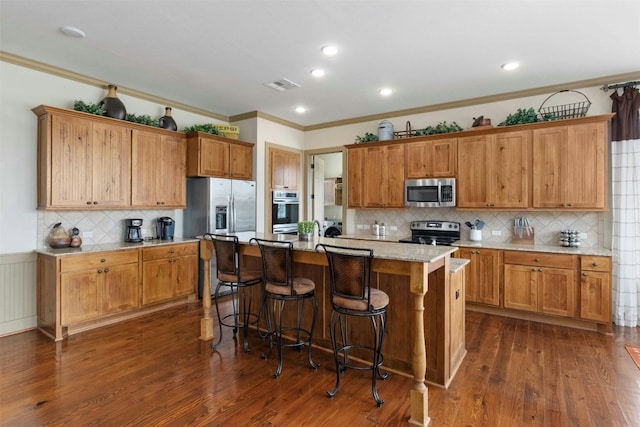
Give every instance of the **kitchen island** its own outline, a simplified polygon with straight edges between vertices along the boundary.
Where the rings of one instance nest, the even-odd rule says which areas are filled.
[[[278,235],[263,233],[246,232],[237,234],[241,243],[240,252],[244,263],[255,268],[261,266],[259,247],[248,244],[251,238],[279,239],[293,242],[294,252],[294,275],[306,277],[316,282],[316,296],[320,306],[313,344],[330,350],[329,320],[331,311],[328,271],[325,253],[314,252],[316,244],[321,243],[358,248],[370,248],[374,250],[372,285],[386,292],[390,298],[387,320],[387,331],[383,347],[384,367],[394,372],[413,377],[414,383],[410,391],[410,425],[427,425],[430,420],[428,414],[428,391],[424,381],[445,387],[449,384],[466,353],[464,345],[464,279],[460,288],[451,286],[451,256],[458,248],[445,246],[413,245],[393,243],[316,237],[313,242],[298,241],[296,236]],[[211,300],[204,297],[200,339],[208,340],[213,338],[213,320],[211,316]],[[213,243],[209,240],[202,239],[200,253],[206,267],[213,254]],[[209,276],[216,273],[204,268],[204,283],[209,283]],[[304,322],[310,322],[310,313],[306,313]],[[358,330],[354,323],[352,331]]]

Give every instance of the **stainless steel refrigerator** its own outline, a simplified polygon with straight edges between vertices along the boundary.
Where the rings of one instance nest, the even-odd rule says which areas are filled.
[[[230,233],[256,230],[256,183],[252,181],[235,180],[216,178],[187,178],[187,207],[183,214],[183,236],[188,237],[193,237],[209,233]],[[215,259],[211,259],[211,295],[213,295],[217,281],[215,277],[216,266]],[[199,297],[202,297],[202,272],[203,268],[201,264],[200,273]],[[222,296],[228,292],[227,288],[221,291]]]

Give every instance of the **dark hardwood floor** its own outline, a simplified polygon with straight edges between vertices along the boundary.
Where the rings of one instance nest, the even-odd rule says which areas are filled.
[[[312,354],[321,367],[316,372],[307,366],[305,352],[286,350],[283,373],[278,380],[272,378],[276,363],[275,357],[265,361],[258,356],[266,347],[254,333],[250,334],[251,353],[245,354],[240,343],[232,339],[231,331],[225,328],[221,348],[212,354],[208,343],[198,340],[201,307],[192,304],[123,323],[76,335],[60,343],[54,343],[36,331],[0,338],[0,426],[75,425],[115,426],[134,425],[289,426],[393,426],[406,424],[408,416],[408,393],[412,380],[393,373],[378,385],[385,403],[378,409],[371,396],[369,372],[347,371],[339,392],[332,400],[324,392],[333,387],[335,378],[332,356],[319,350]],[[471,312],[467,312],[466,330],[468,355],[448,390],[429,386],[429,412],[433,426],[640,426],[640,372],[624,349],[624,344],[640,345],[639,328],[614,328],[614,336]]]

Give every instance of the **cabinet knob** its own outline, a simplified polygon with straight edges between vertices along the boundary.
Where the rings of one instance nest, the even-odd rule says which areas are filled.
[[[94,201],[93,204],[96,205],[99,203],[96,201]]]
[[[542,272],[543,271],[540,267],[538,270],[538,272]]]
[[[105,260],[104,258],[99,261],[103,263],[106,262],[106,258]]]
[[[98,275],[99,274],[103,272],[103,270],[102,269],[98,269],[97,273],[98,271]]]
[[[87,201],[86,203],[87,205],[91,205],[91,201]]]
[[[582,274],[583,276],[587,276],[588,275],[587,272],[583,272]]]
[[[540,262],[540,259],[539,258],[535,258],[534,262],[535,261],[536,262]]]
[[[593,267],[597,267],[598,265],[598,263],[597,262],[593,262],[592,265]]]
[[[107,273],[109,272],[109,269],[107,268],[105,268],[104,272]]]
[[[535,268],[531,268],[531,271],[534,272],[537,270]]]

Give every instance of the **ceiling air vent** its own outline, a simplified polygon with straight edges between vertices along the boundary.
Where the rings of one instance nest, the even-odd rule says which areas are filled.
[[[277,91],[283,91],[301,87],[301,86],[285,78],[283,78],[277,81],[276,81],[264,83],[264,85],[273,89]]]

